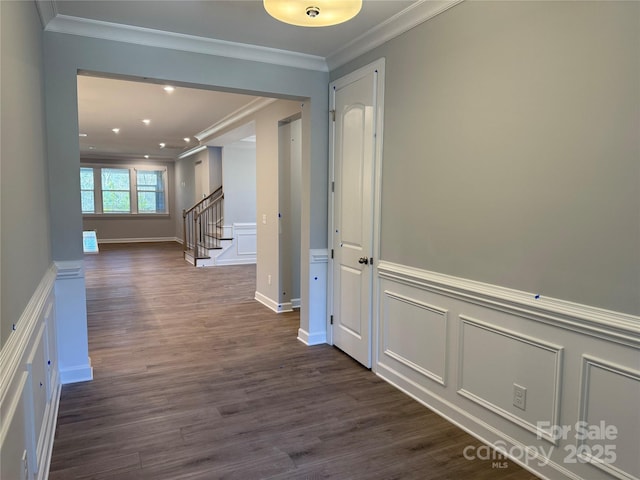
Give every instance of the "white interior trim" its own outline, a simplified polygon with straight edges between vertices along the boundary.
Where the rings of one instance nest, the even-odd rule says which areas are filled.
[[[35,0],[36,7],[40,18],[41,24],[44,29],[50,21],[58,15],[57,6],[55,0]]]
[[[545,297],[531,293],[493,285],[384,261],[380,261],[377,266],[379,276],[385,278],[471,303],[489,307],[493,309],[600,338],[636,348],[640,348],[640,317],[558,299]]]
[[[58,14],[55,0],[35,0],[43,27],[47,31],[170,49],[246,60],[317,71],[330,71],[377,47],[458,4],[464,0],[419,0],[400,12],[334,51],[326,57],[255,45],[233,42],[147,28]]]
[[[411,29],[462,2],[464,0],[449,0],[443,1],[419,0],[382,23],[342,46],[337,50],[328,55],[325,60],[330,71],[350,61]]]
[[[103,239],[98,238],[98,244],[108,244],[131,243],[145,243],[168,242],[178,242],[182,244],[183,240],[176,237],[142,237],[140,238],[125,238]]]
[[[153,29],[58,14],[47,23],[45,29],[47,31],[95,38],[141,45],[240,59],[316,71],[327,71],[327,66],[324,58],[318,56],[266,47],[226,41]]]
[[[266,107],[277,100],[276,98],[270,98],[260,97],[251,101],[247,104],[231,113],[216,123],[201,132],[194,135],[200,143],[206,143],[212,141],[217,133]]]

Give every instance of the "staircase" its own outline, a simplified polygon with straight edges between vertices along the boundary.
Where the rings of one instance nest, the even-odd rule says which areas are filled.
[[[183,256],[186,261],[197,267],[210,266],[215,265],[215,257],[232,243],[232,238],[226,238],[223,226],[223,209],[224,193],[221,187],[187,210],[183,210]]]

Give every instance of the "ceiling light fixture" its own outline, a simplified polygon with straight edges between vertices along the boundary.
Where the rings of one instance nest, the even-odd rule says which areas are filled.
[[[183,141],[184,140],[187,144],[188,143],[190,142],[190,138],[188,137],[184,137]]]
[[[175,87],[168,85],[164,87],[163,86],[164,91],[168,93],[172,93],[175,89]]]
[[[150,124],[151,120],[149,119],[143,119],[142,122],[143,123],[148,126]]]
[[[113,128],[112,131],[116,134],[118,134],[120,130],[119,128]]]
[[[85,133],[79,133],[79,137],[87,137],[87,134]]]
[[[166,144],[164,143],[159,143],[159,145],[161,149],[164,148],[165,148]]]
[[[362,0],[263,0],[263,4],[266,11],[273,17],[282,22],[298,26],[311,27],[319,27],[335,25],[348,21],[357,15],[360,11],[362,7]]]
[[[145,159],[148,159],[149,157],[148,153],[147,155],[146,153],[144,156]]]

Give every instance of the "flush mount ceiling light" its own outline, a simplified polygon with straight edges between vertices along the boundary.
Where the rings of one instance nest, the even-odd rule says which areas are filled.
[[[112,131],[116,134],[118,134],[120,130],[119,128],[113,128]]]
[[[361,9],[362,5],[362,0],[263,0],[265,10],[273,17],[282,22],[298,26],[313,27],[331,26],[348,21],[357,15]]]
[[[151,120],[149,119],[144,119],[143,118],[142,123],[148,126],[149,124],[150,126]]]
[[[168,85],[163,87],[164,91],[168,93],[172,93],[175,89],[175,87]]]

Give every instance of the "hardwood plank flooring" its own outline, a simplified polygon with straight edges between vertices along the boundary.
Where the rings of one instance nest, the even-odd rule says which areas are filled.
[[[520,480],[536,478],[512,462],[504,469],[493,469],[490,461],[468,461],[462,454],[467,445],[481,446],[478,441],[388,384],[338,350],[329,346],[306,347],[297,340],[299,313],[275,314],[255,301],[255,266],[195,268],[183,261],[179,244],[102,245],[100,254],[86,257],[86,271],[89,347],[95,379],[91,382],[63,386],[49,479],[64,480],[93,478],[107,480],[162,479],[341,479],[485,479]]]

